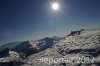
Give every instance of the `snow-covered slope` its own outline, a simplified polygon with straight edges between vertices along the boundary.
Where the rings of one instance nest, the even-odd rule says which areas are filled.
[[[0,66],[21,66],[19,65],[23,62],[22,61],[19,54],[18,53],[13,51],[9,51],[7,55],[8,56],[2,57],[0,59]]]
[[[28,41],[18,42],[6,44],[7,45],[2,45],[0,48],[0,50],[2,50],[6,48],[7,48],[11,51],[9,51],[9,55],[5,55],[5,57],[2,57],[1,55],[0,62],[6,62],[15,61],[16,59],[19,60],[18,64],[22,66],[99,66],[100,64],[100,29],[82,29],[78,31],[71,31],[71,33],[63,38],[61,37],[54,37],[52,38],[48,37],[41,39],[33,41],[34,40]],[[8,53],[8,51],[6,52],[0,52],[2,53],[6,53],[4,54]],[[16,66],[16,62],[14,62],[13,65]],[[23,65],[19,64],[20,62],[24,63]],[[25,55],[28,57],[25,57],[24,56]],[[23,60],[23,56],[24,57],[24,58]]]
[[[0,62],[9,62],[13,61],[18,60],[20,56],[19,55],[19,54],[13,51],[9,51],[9,55],[5,57],[1,58],[0,57]]]
[[[17,42],[10,43],[0,46],[0,49],[1,51],[7,48],[12,51],[18,52],[19,54],[23,55],[28,56],[35,53],[39,52],[48,48],[52,46],[58,41],[62,39],[62,37],[55,37],[49,38],[51,37],[48,37],[41,39],[33,41],[34,40],[29,41]]]
[[[56,43],[58,44],[53,45],[53,47],[51,47],[41,52],[34,54],[30,56],[26,59],[27,62],[21,66],[99,66],[100,64],[100,29],[93,29],[89,30],[90,29],[86,30],[82,30],[80,33],[64,37],[65,38],[60,41]],[[60,60],[63,58],[64,58],[64,62],[57,62],[57,60],[61,59]],[[65,61],[67,62],[66,64]],[[65,60],[67,59],[67,61]],[[56,63],[55,61],[56,60]]]
[[[51,37],[48,37],[34,41],[30,41],[30,42],[33,46],[34,47],[37,49],[39,50],[37,51],[41,51],[53,46],[54,44],[64,38],[62,37],[55,37],[49,38]]]

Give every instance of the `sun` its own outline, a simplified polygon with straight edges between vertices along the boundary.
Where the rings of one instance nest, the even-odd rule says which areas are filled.
[[[59,4],[57,3],[52,3],[52,9],[54,10],[58,10],[59,8]]]

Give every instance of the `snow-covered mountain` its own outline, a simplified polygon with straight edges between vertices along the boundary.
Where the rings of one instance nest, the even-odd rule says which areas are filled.
[[[80,33],[76,33],[79,31],[75,31],[73,34],[71,31],[71,34],[67,36],[63,37],[65,38],[61,40],[60,41],[53,45],[54,46],[38,53],[34,54],[30,56],[26,59],[27,61],[26,63],[21,66],[100,66],[100,29],[90,29],[86,30],[86,29],[84,30],[80,30],[79,29]],[[58,62],[56,61],[60,59],[61,61],[62,57],[67,62],[69,63],[65,63],[65,61],[63,62]],[[71,35],[72,34],[74,35]]]
[[[20,60],[20,62],[17,62],[18,66],[100,66],[100,29],[80,29],[82,30],[73,31],[72,30],[70,34],[69,34],[64,37],[51,37],[53,38],[48,37],[41,39],[37,40],[25,41],[17,43],[14,46],[11,42],[11,44],[4,45],[0,47],[5,47],[2,49],[9,48],[10,51],[9,51],[11,55],[10,56],[9,58],[13,56],[13,55],[17,57],[17,61]],[[16,65],[16,62],[13,62],[13,66],[17,66]],[[8,51],[7,53],[9,54]],[[7,57],[9,56],[8,54]],[[28,57],[23,57],[26,56]],[[6,53],[5,51],[4,53]],[[15,53],[12,53],[13,52]],[[1,58],[2,60],[2,57]]]
[[[49,38],[51,37],[47,37],[42,39],[37,40],[33,41],[35,40],[28,41],[24,41],[16,42],[5,44],[1,46],[0,45],[0,49],[1,51],[7,48],[11,51],[14,51],[20,53],[18,54],[22,54],[26,56],[39,52],[48,48],[55,44],[56,42],[62,39],[62,37],[55,37]]]
[[[14,66],[18,66],[22,63],[24,63],[24,59],[28,56],[32,54],[34,54],[44,50],[52,46],[58,41],[62,39],[62,37],[57,37],[49,38],[51,37],[48,37],[41,39],[33,41],[34,40],[28,41],[24,41],[16,42],[5,44],[1,46],[0,47],[0,63],[1,61],[0,66],[4,65],[5,66],[9,66],[13,65]]]
[[[33,46],[34,47],[37,49],[39,50],[37,51],[41,51],[53,46],[55,43],[56,45],[56,42],[60,41],[60,40],[64,38],[62,37],[55,37],[49,38],[51,37],[48,37],[34,41],[30,41],[30,42]]]

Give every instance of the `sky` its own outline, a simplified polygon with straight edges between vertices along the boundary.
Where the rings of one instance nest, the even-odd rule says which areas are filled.
[[[100,27],[100,0],[56,0],[57,3],[59,3],[59,9],[60,10],[56,11],[51,8],[51,4],[55,1],[53,0],[0,0],[0,44],[11,42],[27,40],[36,40],[44,37],[59,36],[65,36],[72,30],[80,29],[85,28],[96,28]]]

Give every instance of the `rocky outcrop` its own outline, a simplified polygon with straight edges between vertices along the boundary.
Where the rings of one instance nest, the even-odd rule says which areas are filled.
[[[0,58],[3,57],[7,57],[5,56],[9,55],[9,50],[10,49],[6,48],[0,52]]]
[[[70,34],[67,36],[71,36],[80,35],[81,33],[84,29],[80,29],[82,30],[74,31],[72,30]]]

